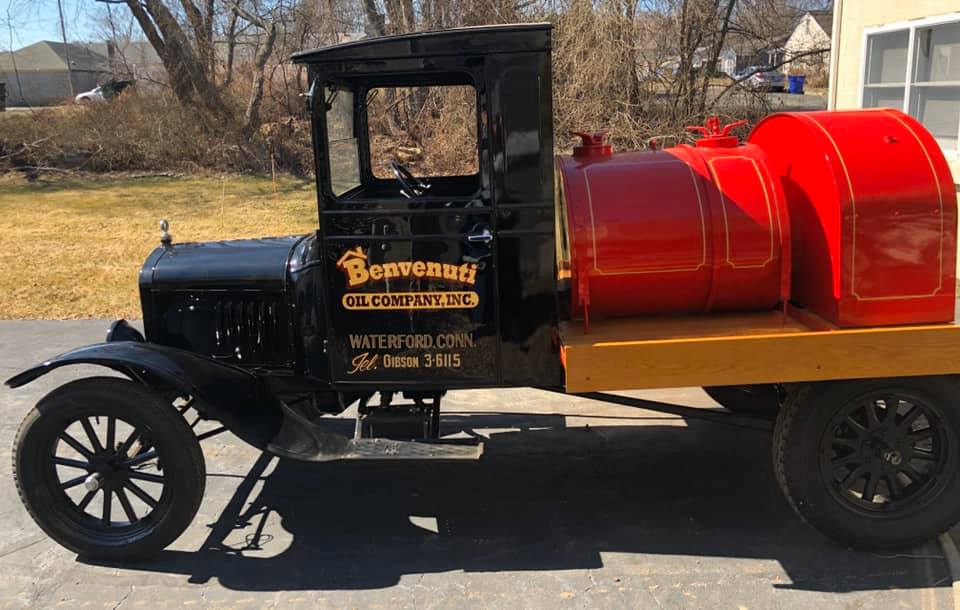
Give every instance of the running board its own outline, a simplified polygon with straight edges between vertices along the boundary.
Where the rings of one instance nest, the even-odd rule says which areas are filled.
[[[402,441],[378,438],[368,439],[350,440],[348,451],[342,457],[332,459],[369,460],[383,459],[410,460],[478,460],[482,456],[484,447],[482,442],[473,442],[467,443],[451,441]]]
[[[342,460],[478,460],[483,454],[484,447],[483,443],[472,442],[468,444],[450,441],[403,441],[376,438],[372,439],[349,440],[343,446],[325,451],[320,450],[308,452],[300,451],[292,451],[286,447],[272,443],[267,449],[280,456],[306,461],[319,462]]]
[[[472,439],[428,440],[416,441],[379,438],[367,438],[353,439],[343,434],[334,432],[329,425],[321,426],[305,417],[285,404],[281,403],[284,418],[281,428],[265,449],[281,457],[314,462],[324,462],[338,460],[477,460],[483,455],[483,443]]]

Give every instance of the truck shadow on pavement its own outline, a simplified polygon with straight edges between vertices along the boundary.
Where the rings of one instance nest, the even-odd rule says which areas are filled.
[[[492,433],[479,462],[338,462],[312,465],[282,459],[268,476],[263,476],[274,458],[263,454],[240,484],[198,552],[166,551],[156,560],[127,568],[188,575],[191,583],[203,583],[215,577],[226,588],[251,591],[376,589],[396,585],[403,575],[461,570],[468,572],[580,570],[604,568],[603,553],[630,553],[607,568],[648,584],[671,582],[672,574],[708,580],[770,582],[771,587],[834,592],[951,586],[948,570],[935,541],[899,554],[881,555],[844,549],[801,524],[782,498],[769,463],[769,422],[754,422],[712,411],[634,400],[646,409],[692,413],[685,421],[644,412],[628,424],[567,428],[564,415],[486,414],[444,416],[444,433],[494,427],[519,429]],[[718,562],[711,558],[766,560]],[[259,556],[276,544],[273,556]],[[417,525],[424,519],[436,528]],[[695,412],[715,414],[702,419]]]

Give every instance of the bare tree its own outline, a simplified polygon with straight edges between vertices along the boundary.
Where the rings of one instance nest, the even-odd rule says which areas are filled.
[[[59,24],[63,45],[64,43],[64,52],[67,68],[67,77],[71,98],[75,95],[73,79],[72,63],[70,60],[69,47],[67,41],[66,28],[62,2],[62,0],[57,0],[57,4],[59,17]]]
[[[262,13],[257,12],[258,7],[255,1],[250,10],[235,2],[233,8],[239,16],[255,26],[265,35],[255,55],[253,65],[254,71],[253,80],[242,123],[241,132],[245,137],[249,137],[260,124],[260,109],[263,100],[264,80],[264,73],[267,62],[272,55],[277,36],[277,17],[266,12]]]
[[[207,56],[208,52],[202,41],[196,48],[176,15],[175,9],[161,0],[95,0],[110,4],[123,4],[127,6],[145,36],[160,58],[168,75],[172,89],[181,103],[197,108],[209,129],[218,130],[228,121],[228,111],[220,92],[214,85],[212,69]],[[189,4],[196,9],[190,0],[181,0],[182,5]]]

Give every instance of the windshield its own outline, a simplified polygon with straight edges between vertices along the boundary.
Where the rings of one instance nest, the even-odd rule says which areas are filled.
[[[348,90],[325,88],[326,110],[327,143],[330,172],[331,188],[334,195],[338,196],[360,185],[358,142],[354,129],[354,93]]]

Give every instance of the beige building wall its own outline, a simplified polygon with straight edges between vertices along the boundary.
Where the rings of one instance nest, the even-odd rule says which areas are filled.
[[[829,108],[850,109],[860,107],[862,74],[864,69],[865,33],[869,28],[934,17],[954,15],[960,17],[960,0],[834,0],[834,17],[832,38],[835,42],[832,48]],[[948,157],[955,182],[960,186],[960,159]]]

